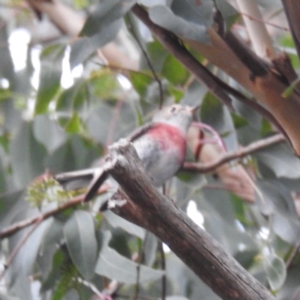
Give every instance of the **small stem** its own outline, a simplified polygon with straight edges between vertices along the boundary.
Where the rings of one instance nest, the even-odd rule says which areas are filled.
[[[166,268],[165,254],[163,249],[163,245],[162,241],[159,241],[158,245],[160,254],[161,262],[161,268],[165,273]],[[166,298],[166,291],[167,287],[166,274],[164,274],[162,277],[162,300],[165,300]]]
[[[39,217],[36,221],[32,228],[26,233],[15,247],[7,260],[5,264],[5,268],[4,269],[0,275],[0,281],[1,281],[6,271],[13,261],[20,250],[21,248],[25,243],[38,226],[43,220],[43,217]]]
[[[129,15],[128,21],[131,28],[131,32],[134,38],[138,44],[146,60],[151,72],[152,73],[154,78],[158,85],[159,89],[160,100],[159,104],[159,108],[161,109],[163,105],[163,89],[161,81],[157,75],[150,59],[146,51],[143,47],[143,46],[136,33],[134,30],[132,22]]]
[[[236,159],[240,159],[250,154],[270,146],[279,143],[286,142],[285,137],[281,134],[276,134],[276,135],[254,142],[249,145],[248,146],[233,152],[226,153],[222,155],[214,161],[206,164],[186,162],[183,167],[184,170],[193,171],[204,173],[208,173],[213,171],[217,168],[224,164]]]

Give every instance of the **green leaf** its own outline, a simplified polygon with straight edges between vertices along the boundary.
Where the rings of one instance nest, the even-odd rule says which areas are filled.
[[[168,92],[174,97],[175,103],[179,103],[182,98],[184,97],[185,93],[183,91],[172,86],[168,86]]]
[[[234,123],[235,128],[238,129],[247,125],[248,123],[248,121],[244,118],[238,115],[234,114],[232,114],[232,118]]]
[[[15,85],[16,74],[14,71],[14,67],[11,54],[9,47],[0,47],[0,78],[4,78],[8,80],[10,85],[13,86]],[[2,30],[0,30],[0,40],[3,41],[8,41],[9,28],[2,28]]]
[[[67,123],[65,127],[66,132],[71,134],[74,133],[79,133],[81,132],[83,127],[80,119],[77,112],[75,111],[72,116]]]
[[[156,41],[151,42],[147,44],[147,51],[151,62],[154,69],[157,73],[161,72],[161,70],[167,57],[170,55],[162,45],[162,44],[155,40]],[[141,65],[141,69],[144,69],[149,70],[149,66],[148,63],[144,57],[142,57]]]
[[[134,72],[130,72],[130,76],[131,82],[134,88],[141,97],[145,97],[147,90],[148,86],[153,80],[151,76],[145,74]]]
[[[62,91],[58,97],[56,103],[56,110],[59,111],[68,112],[68,113],[72,111],[75,107],[74,103],[78,101],[74,101],[79,97],[82,96],[81,93],[82,89],[85,89],[86,84],[86,80],[80,78],[69,88]],[[86,101],[86,97],[82,97],[82,101]]]
[[[133,6],[136,1],[134,0],[104,0],[99,3],[94,11],[88,18],[79,36],[91,36],[96,34],[102,31],[106,31],[108,26],[114,21],[119,19]]]
[[[276,291],[280,289],[284,283],[287,275],[287,272],[285,263],[282,258],[279,257],[274,253],[270,254],[268,254],[264,256],[263,262],[264,268],[267,274],[267,278],[272,290]]]
[[[158,238],[153,234],[151,232],[147,232],[147,234],[143,242],[144,254],[144,264],[151,267],[154,263],[156,259],[157,253],[158,242]]]
[[[92,91],[93,95],[101,99],[109,99],[114,98],[114,93],[120,86],[118,81],[116,75],[112,73],[109,69],[101,69],[94,72],[93,71],[90,75],[90,79],[88,81],[89,85],[92,87]]]
[[[59,89],[62,70],[62,60],[64,56],[65,52],[65,45],[52,45],[44,50],[41,55],[41,65],[40,84],[37,93],[35,108],[35,114],[42,114],[47,112],[49,103],[54,99],[54,97]]]
[[[109,278],[117,280],[119,282],[130,284],[135,284],[137,280],[137,272],[138,264],[122,256],[117,252],[109,247],[104,247],[99,256],[96,266],[95,271],[99,274]],[[153,269],[140,264],[140,272],[139,281],[140,283],[149,282],[160,279],[164,275],[163,271]]]
[[[0,101],[4,100],[8,100],[7,99],[12,97],[12,92],[8,89],[4,88],[0,88]]]
[[[1,159],[1,155],[0,158],[0,195],[5,192],[6,188],[6,179],[5,174],[6,176],[5,170],[2,163]],[[1,208],[1,204],[0,206]]]
[[[10,147],[12,162],[13,174],[16,181],[19,186],[24,186],[28,185],[31,181],[40,175],[45,171],[44,162],[46,155],[46,151],[44,147],[39,143],[36,140],[33,133],[33,123],[23,122],[17,133],[13,139],[11,143]]]
[[[274,132],[274,129],[272,128],[272,124],[267,120],[264,118],[263,120],[262,118],[261,128],[261,132],[260,130],[261,136],[264,136],[269,135]]]
[[[121,18],[109,24],[105,29],[94,35],[90,37],[85,37],[79,38],[72,44],[71,48],[70,61],[70,65],[71,69],[83,62],[90,56],[99,48],[102,47],[111,41],[115,37],[119,30],[122,24]]]
[[[51,222],[50,220],[45,220],[35,228],[35,230],[31,233],[29,237],[22,246],[18,252],[11,265],[10,266],[10,270],[11,280],[13,281],[17,278],[24,275],[30,275],[32,271],[41,242],[46,231]],[[18,232],[10,241],[10,251],[12,251],[28,231],[30,231],[33,225],[31,227],[24,230]]]
[[[54,152],[54,153],[47,157],[46,166],[49,169],[53,172],[70,171],[86,168],[92,164],[92,162],[100,156],[101,152],[99,151],[99,147],[96,147],[92,144],[87,143],[85,140],[78,135],[72,135],[69,140]]]
[[[149,16],[152,21],[158,25],[165,28],[180,37],[202,43],[209,43],[209,37],[207,31],[206,25],[194,22],[194,21],[198,20],[202,20],[199,18],[198,11],[193,11],[193,8],[188,9],[189,5],[193,6],[197,6],[196,4],[189,1],[191,3],[183,3],[183,6],[186,8],[186,12],[190,14],[189,17],[185,15],[178,16],[169,8],[167,6],[159,5],[149,8]],[[211,8],[211,12],[205,16],[212,16],[212,5]],[[211,23],[211,20],[208,21]],[[178,11],[175,12],[178,13]]]
[[[87,0],[74,0],[74,2],[73,2],[76,9],[82,10],[83,9],[88,7],[89,3],[89,1]]]
[[[228,151],[229,150],[235,150],[238,148],[238,144],[237,140],[236,133],[232,117],[227,107],[224,106],[212,93],[208,92],[205,96],[202,103],[200,112],[201,118],[201,122],[208,124],[212,127],[222,136]]]
[[[0,198],[0,228],[3,228],[9,225],[14,222],[16,222],[25,218],[29,208],[28,202],[24,201],[24,192],[25,191],[21,190],[20,191],[16,191],[2,194]]]
[[[294,154],[291,150],[289,146],[284,144],[278,144],[259,151],[255,155],[261,163],[269,167],[278,177],[295,178],[300,178],[300,160]]]
[[[285,49],[284,49],[286,53],[289,53],[289,57],[291,61],[293,67],[296,69],[299,67],[299,61],[297,53],[295,47],[294,41],[292,36],[290,32],[288,32],[288,33],[282,36],[279,42]]]
[[[169,55],[165,61],[165,62],[162,69],[162,75],[166,77],[169,81],[176,85],[184,84],[189,76],[189,72],[187,70],[174,56],[170,55]]]
[[[106,219],[111,226],[115,228],[120,228],[131,234],[132,234],[142,239],[144,238],[145,234],[145,230],[142,228],[134,224],[129,222],[123,218],[122,218],[118,216],[109,210],[103,213],[103,214]]]
[[[88,280],[94,276],[94,272],[95,264],[97,257],[97,239],[96,241],[94,222],[92,216],[87,212],[78,210],[74,212],[67,222],[64,227],[64,235],[66,239],[68,249],[73,262],[76,266],[80,273]]]
[[[33,121],[33,129],[34,135],[37,141],[44,145],[44,147],[48,150],[48,154],[53,152],[63,144],[66,140],[66,135],[61,129],[58,125],[56,121],[50,119],[48,115],[40,115],[35,117]]]
[[[300,77],[299,77],[295,79],[284,92],[283,91],[282,97],[287,98],[290,96],[291,96],[291,95],[296,87],[297,87],[299,82],[300,82]]]
[[[288,213],[284,214],[276,212],[273,217],[273,229],[276,234],[277,235],[283,240],[289,243],[290,244],[295,245],[299,242],[300,228],[300,223],[298,217],[299,216],[295,217]]]

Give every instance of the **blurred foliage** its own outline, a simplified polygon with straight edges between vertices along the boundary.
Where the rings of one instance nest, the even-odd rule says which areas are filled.
[[[24,53],[24,65],[19,69],[8,38],[20,28],[30,29],[35,15],[27,10],[12,9],[20,2],[11,1],[0,13],[0,163],[0,229],[51,209],[75,195],[61,190],[52,180],[42,181],[35,179],[48,171],[55,173],[86,168],[96,162],[110,144],[149,120],[152,112],[159,107],[160,97],[157,83],[145,58],[141,55],[140,70],[132,70],[104,66],[94,51],[114,39],[119,29],[126,30],[123,18],[136,1],[106,0],[97,2],[78,0],[67,3],[82,12],[90,12],[79,39],[72,43],[63,36],[53,40],[23,47],[22,40],[19,51]],[[60,213],[42,222],[33,232],[22,246],[0,282],[0,299],[91,299],[95,292],[105,290],[114,279],[118,281],[116,295],[120,299],[132,298],[136,289],[138,263],[134,260],[144,243],[139,276],[140,296],[158,299],[161,295],[161,279],[164,273],[159,267],[161,262],[156,237],[110,212],[96,214],[100,204],[111,195],[105,193],[89,206],[78,206]],[[250,157],[257,179],[255,184],[258,191],[255,204],[247,204],[233,192],[213,187],[220,184],[218,179],[208,174],[181,174],[170,184],[170,194],[185,211],[192,198],[196,207],[200,224],[217,240],[250,272],[275,295],[276,299],[300,299],[299,270],[300,265],[299,246],[300,224],[293,197],[299,194],[300,164],[288,145],[281,144],[261,151]],[[162,85],[164,104],[178,102],[193,105],[201,104],[200,114],[202,121],[210,125],[223,136],[227,149],[234,150],[240,144],[245,145],[271,134],[273,130],[271,124],[254,111],[233,99],[236,112],[232,114],[170,54],[155,40],[149,37],[149,31],[137,21],[135,27]],[[215,2],[224,16],[227,28],[240,21],[237,13],[227,2],[207,0],[197,1],[162,1],[142,0],[141,3],[149,8],[151,19],[168,29],[185,37],[203,42],[209,42],[206,29],[212,24]],[[220,299],[189,270],[173,253],[168,251],[166,257],[167,299]],[[26,228],[0,242],[0,256],[2,267],[18,244],[31,228]],[[288,50],[295,68],[300,66],[290,34],[274,35],[274,44]],[[62,75],[67,71],[62,62],[69,58],[71,68],[79,68],[79,74],[70,73],[68,86],[62,85]],[[261,3],[268,8],[272,0]],[[32,55],[41,52],[35,62]],[[40,83],[34,83],[37,77]]]

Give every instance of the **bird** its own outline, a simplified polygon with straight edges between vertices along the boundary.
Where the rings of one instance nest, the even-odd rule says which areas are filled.
[[[155,114],[151,122],[143,126],[126,138],[132,143],[141,161],[144,168],[152,180],[153,184],[157,187],[161,186],[175,175],[183,164],[186,155],[187,143],[187,133],[195,115],[198,106],[194,107],[178,104],[173,104],[162,109]],[[53,177],[63,185],[73,181],[84,180],[91,181],[84,199],[85,202],[91,200],[96,194],[99,188],[99,184],[97,178],[101,172],[101,165],[99,168],[89,169],[59,174]]]

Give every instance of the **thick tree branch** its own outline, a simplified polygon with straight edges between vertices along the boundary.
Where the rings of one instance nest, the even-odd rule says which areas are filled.
[[[152,185],[151,180],[145,173],[135,151],[134,147],[128,143],[124,144],[119,144],[112,147],[107,160],[113,164],[110,173],[119,183],[126,194],[131,200],[127,199],[128,203],[123,206],[116,209],[120,215],[131,221],[136,220],[137,224],[141,225],[156,235],[173,250],[175,254],[179,257],[205,282],[219,295],[224,299],[232,300],[237,299],[251,300],[266,299],[274,299],[265,288],[258,282],[244,269],[215,241],[211,237],[211,236],[199,227],[184,213],[174,205],[172,201],[163,195]]]
[[[252,93],[260,103],[260,107],[265,108],[276,121],[281,131],[287,135],[288,139],[292,145],[296,154],[300,156],[300,123],[299,119],[300,107],[300,97],[295,93],[287,97],[282,96],[288,85],[287,80],[282,80],[280,72],[276,72],[271,66],[263,76],[255,76],[247,67],[240,57],[237,56],[227,43],[213,28],[209,28],[208,31],[210,38],[210,44],[202,44],[198,42],[188,40],[187,42],[197,50],[212,63],[224,71]],[[135,5],[132,10],[135,14],[151,31],[156,38],[191,72],[195,75],[197,79],[207,84],[209,89],[219,98],[228,101],[228,96],[224,91],[220,94],[221,87],[210,72],[205,68],[193,57],[193,59],[186,57],[191,54],[179,44],[172,33],[153,23],[150,19],[146,11],[139,5]]]
[[[226,153],[222,155],[217,159],[213,162],[204,164],[198,163],[194,163],[186,162],[183,167],[184,170],[189,171],[194,171],[204,173],[212,172],[213,171],[222,165],[229,162],[233,160],[240,159],[250,154],[265,148],[272,145],[286,141],[285,137],[281,134],[277,134],[277,135],[254,142],[246,147],[242,148],[237,151]]]
[[[300,10],[300,2],[297,0],[282,0],[283,5],[287,18],[290,28],[293,39],[297,50],[298,56],[299,58],[300,56],[300,24],[299,20]]]
[[[199,63],[197,59],[190,54],[187,50],[179,41],[176,36],[159,26],[153,23],[150,19],[146,11],[139,5],[134,5],[132,11],[151,31],[156,37],[183,65],[188,66],[188,70],[201,82],[205,84],[210,89],[212,93],[228,106],[232,109],[231,100],[228,94],[220,88],[219,84],[215,80],[215,76],[211,73],[203,66]]]

